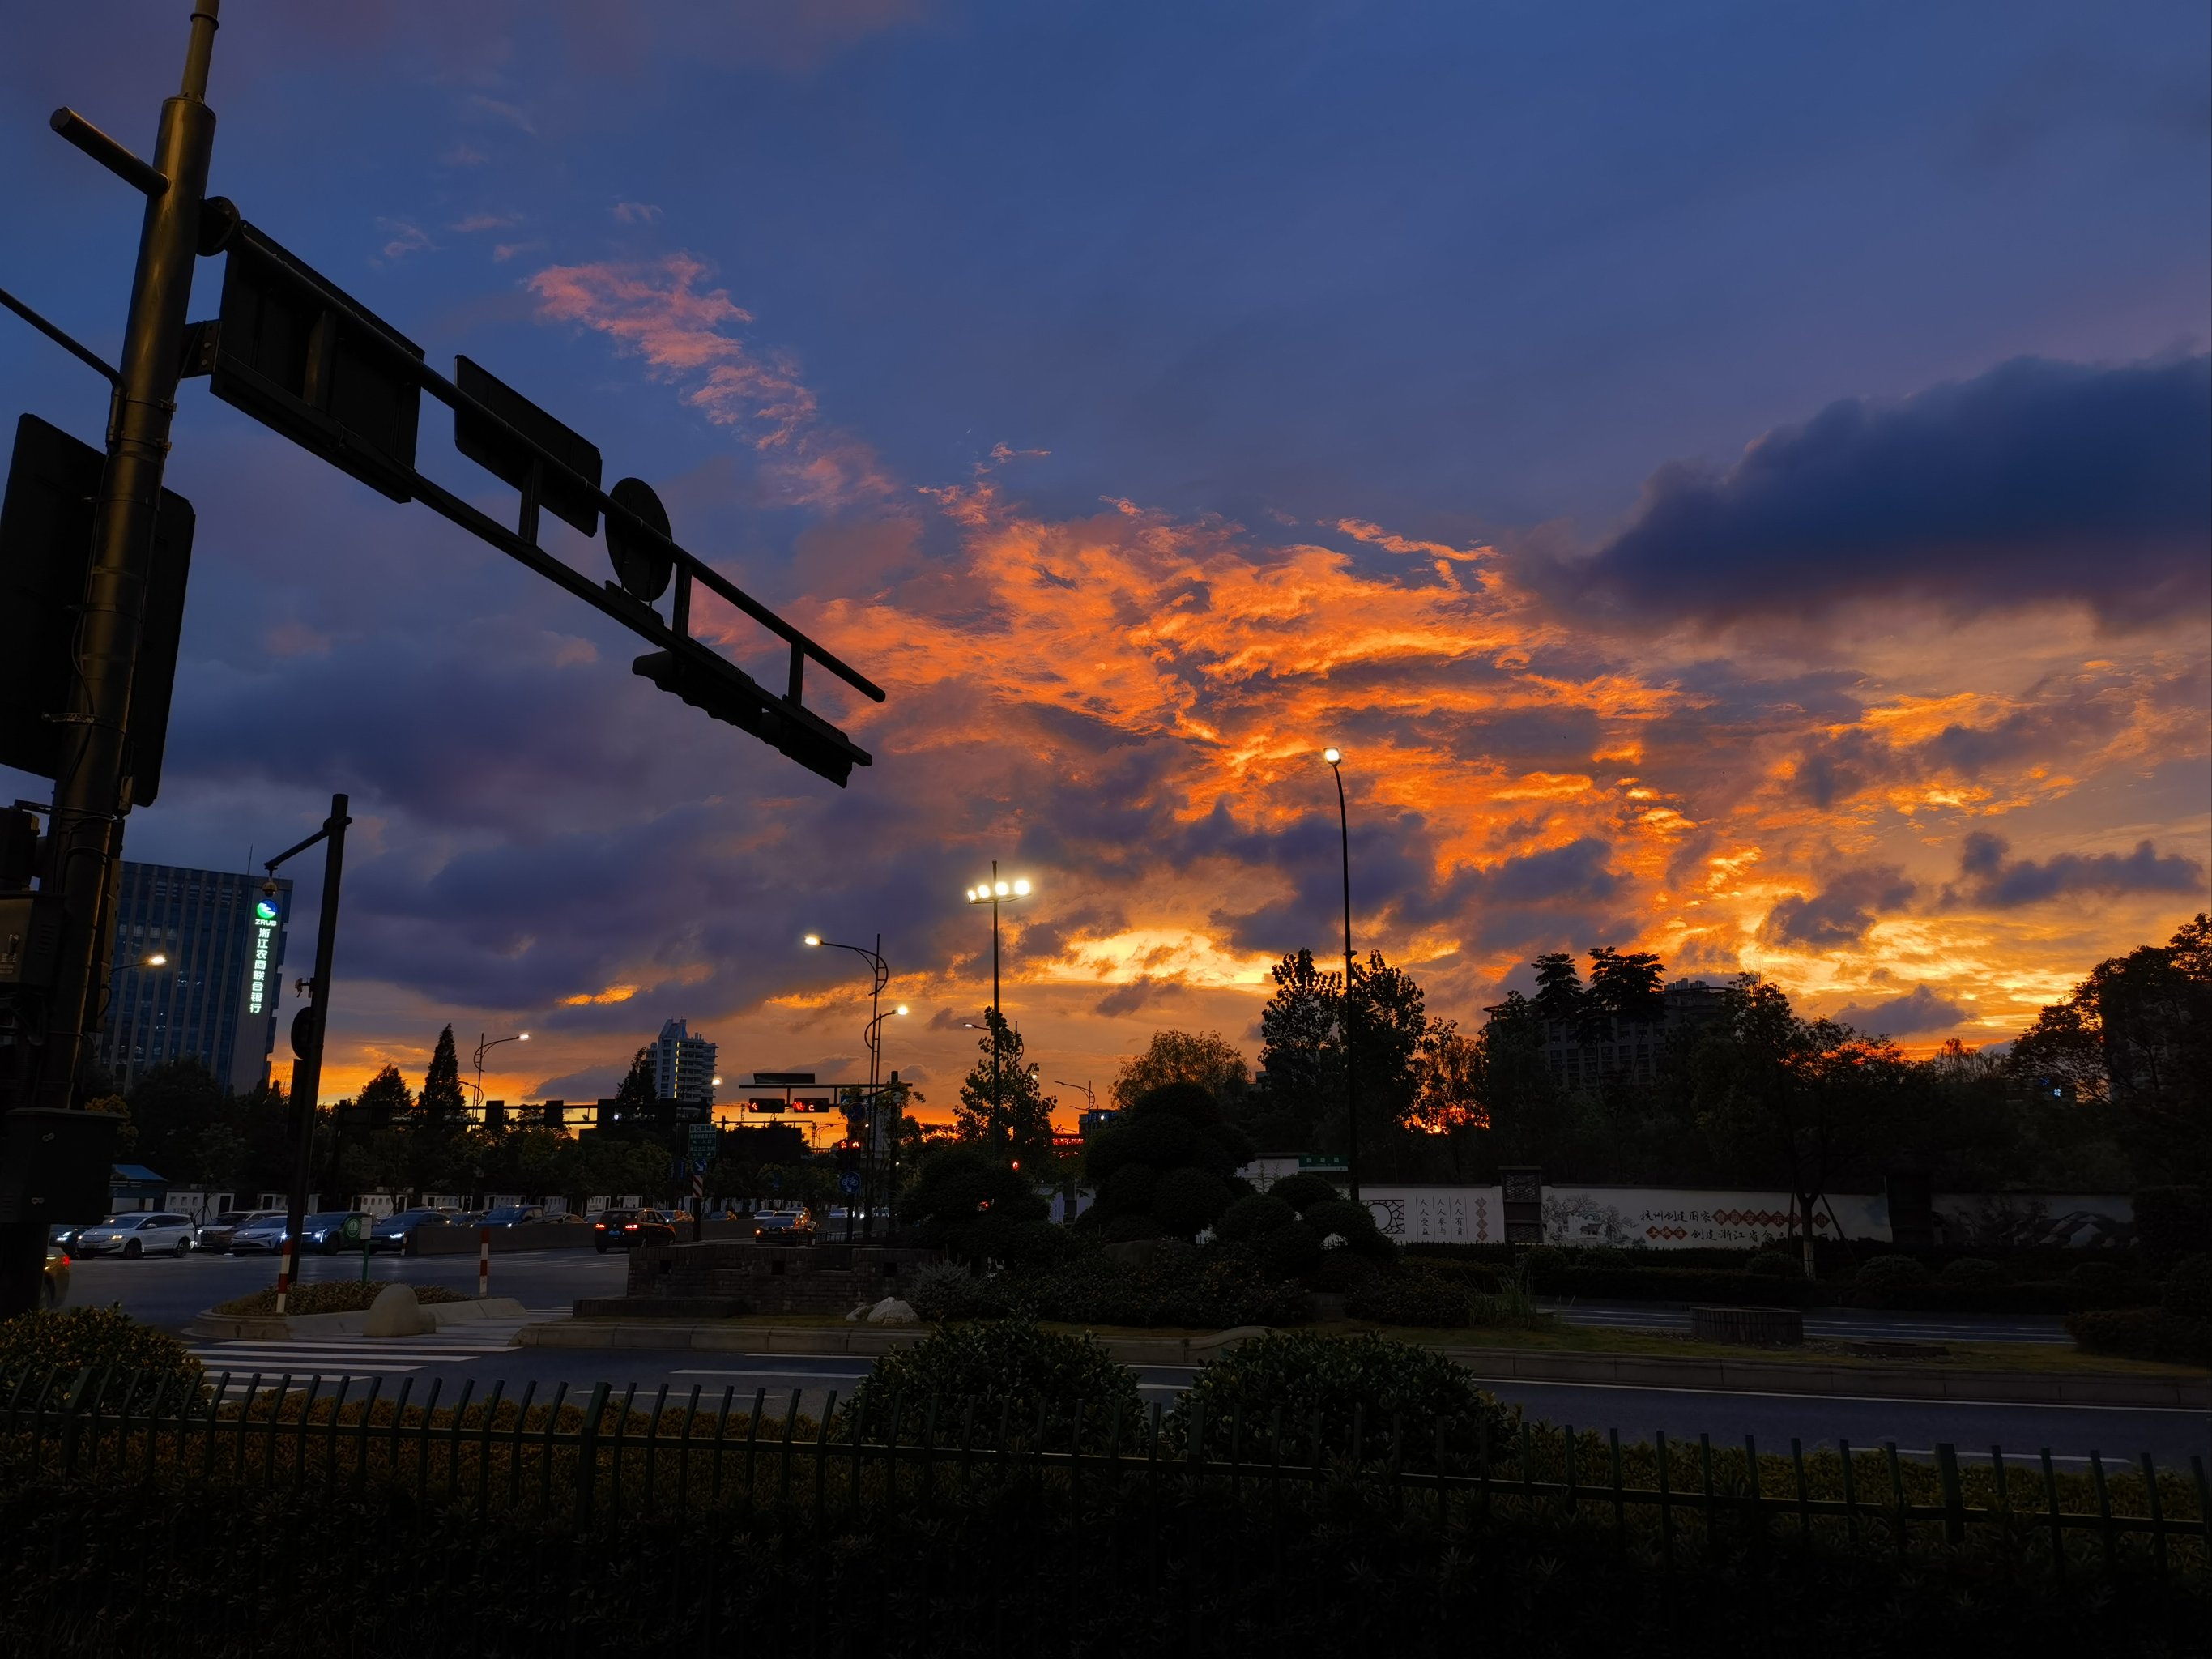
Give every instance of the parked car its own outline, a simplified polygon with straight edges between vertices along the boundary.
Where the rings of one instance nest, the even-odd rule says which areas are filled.
[[[57,1246],[66,1251],[74,1251],[79,1237],[88,1224],[58,1224],[49,1228],[47,1241],[50,1246]]]
[[[546,1224],[586,1226],[590,1225],[590,1218],[578,1212],[568,1211],[545,1212],[536,1218],[538,1222]]]
[[[114,1217],[82,1231],[75,1246],[76,1255],[119,1255],[128,1259],[160,1252],[182,1257],[193,1249],[194,1227],[188,1217],[167,1212],[149,1212]]]
[[[504,1228],[537,1222],[544,1218],[543,1206],[532,1205],[502,1206],[483,1212],[478,1225]]]
[[[43,1310],[51,1310],[62,1305],[67,1300],[70,1279],[70,1258],[60,1246],[50,1244],[46,1249],[41,1287],[40,1304]]]
[[[372,1218],[359,1211],[319,1212],[302,1218],[302,1249],[331,1255],[349,1248],[356,1248],[372,1231]],[[233,1235],[229,1248],[231,1254],[281,1253],[287,1237],[287,1217],[280,1212],[242,1224]],[[350,1237],[347,1236],[346,1224],[349,1220],[356,1224]]]
[[[273,1217],[282,1221],[282,1212],[229,1210],[222,1212],[201,1223],[196,1231],[196,1246],[202,1249],[219,1251],[228,1249],[232,1237],[240,1227],[252,1221]]]
[[[425,1207],[401,1211],[375,1222],[370,1232],[369,1248],[373,1251],[403,1251],[409,1238],[419,1227],[441,1227],[454,1224],[458,1212]]]
[[[595,1249],[603,1253],[613,1247],[630,1248],[641,1243],[672,1243],[677,1239],[676,1223],[690,1218],[678,1213],[650,1208],[608,1210],[599,1213],[593,1223]]]
[[[817,1242],[816,1223],[810,1211],[762,1211],[754,1216],[754,1236],[757,1243],[781,1246],[810,1245]]]

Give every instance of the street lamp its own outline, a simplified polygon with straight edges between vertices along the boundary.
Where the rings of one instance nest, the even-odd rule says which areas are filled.
[[[867,1144],[864,1155],[868,1169],[864,1176],[863,1209],[870,1212],[865,1230],[872,1236],[872,1212],[868,1201],[874,1164],[875,1120],[880,1082],[880,1026],[885,1016],[879,1012],[879,997],[890,975],[889,966],[880,950],[881,934],[876,935],[875,949],[825,940],[817,933],[805,934],[803,942],[811,948],[829,948],[849,951],[866,959],[872,969],[871,1017],[863,1036],[869,1059],[869,1078],[865,1121],[867,1127]],[[903,1004],[895,1012],[902,1015],[906,1011]]]
[[[530,1034],[525,1032],[491,1040],[480,1032],[479,1042],[474,1052],[475,1085],[479,1110],[483,1107],[483,1089],[482,1081],[486,1055],[489,1050],[505,1042],[529,1041]]]
[[[999,1131],[1001,1111],[1000,1066],[1000,1062],[1001,1024],[1000,988],[1000,911],[1003,905],[1030,896],[1033,884],[1025,878],[1007,881],[1000,878],[997,860],[993,860],[991,878],[967,890],[965,896],[969,904],[989,904],[992,915],[993,995],[990,1024],[993,1060],[992,1121],[989,1127],[994,1135]]]
[[[1349,876],[1348,817],[1341,775],[1342,751],[1334,745],[1322,750],[1323,760],[1331,767],[1339,799],[1342,872],[1344,950],[1346,969],[1341,1006],[1342,1039],[1346,1072],[1347,1115],[1346,1171],[1348,1196],[1356,1202],[1358,1199],[1356,1069],[1353,1061],[1353,959],[1352,939]]]

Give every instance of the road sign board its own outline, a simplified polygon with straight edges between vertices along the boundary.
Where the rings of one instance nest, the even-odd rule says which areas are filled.
[[[839,1182],[840,1189],[848,1196],[859,1194],[862,1184],[860,1172],[849,1170],[841,1176]]]

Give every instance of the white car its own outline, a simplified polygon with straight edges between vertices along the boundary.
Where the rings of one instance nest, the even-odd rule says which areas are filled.
[[[115,1254],[130,1259],[161,1252],[182,1257],[195,1248],[195,1224],[186,1216],[164,1212],[151,1212],[112,1217],[97,1225],[87,1227],[79,1235],[74,1249],[80,1257]]]

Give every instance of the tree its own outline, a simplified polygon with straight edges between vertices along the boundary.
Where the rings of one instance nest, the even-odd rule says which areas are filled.
[[[1200,1035],[1174,1030],[1155,1031],[1145,1053],[1124,1061],[1113,1083],[1110,1097],[1115,1108],[1124,1109],[1149,1091],[1171,1083],[1186,1082],[1200,1085],[1218,1101],[1243,1090],[1249,1078],[1243,1053],[1214,1031]]]
[[[1659,1020],[1665,1012],[1662,988],[1664,969],[1661,957],[1648,952],[1620,953],[1609,947],[1595,947],[1589,950],[1590,977],[1585,1000],[1592,1012],[1610,1016],[1615,1021],[1642,1023]]]
[[[1282,957],[1270,970],[1276,989],[1262,1009],[1261,1066],[1266,1085],[1265,1097],[1248,1121],[1252,1133],[1270,1149],[1305,1151],[1316,1148],[1318,1126],[1344,1097],[1338,1021],[1342,989],[1341,975],[1321,969],[1310,949]]]
[[[444,1026],[434,1049],[418,1102],[424,1129],[435,1136],[451,1133],[465,1124],[466,1101],[460,1084],[457,1054],[452,1025]]]
[[[1058,1102],[1043,1093],[1036,1069],[1024,1064],[1024,1047],[1020,1033],[1006,1021],[1000,1010],[984,1010],[984,1031],[978,1042],[980,1058],[963,1081],[954,1115],[957,1139],[1009,1153],[1013,1158],[1034,1160],[1039,1168],[1051,1152],[1051,1111]]]
[[[1352,1050],[1357,1069],[1362,1126],[1401,1127],[1411,1115],[1417,1087],[1416,1064],[1429,1029],[1423,988],[1404,969],[1391,966],[1377,951],[1364,963],[1354,962],[1352,986]]]
[[[1534,1017],[1541,1020],[1567,1026],[1578,1025],[1584,1013],[1584,993],[1575,958],[1571,952],[1560,951],[1540,955],[1533,963],[1539,990],[1531,1005]]]
[[[653,1047],[648,1044],[637,1049],[614,1097],[618,1114],[628,1115],[648,1109],[654,1102],[657,1085]]]
[[[364,1086],[356,1100],[373,1127],[404,1127],[414,1110],[414,1098],[396,1066],[387,1062]]]
[[[195,1154],[207,1130],[222,1118],[226,1103],[223,1087],[198,1057],[186,1057],[158,1064],[143,1073],[128,1096],[135,1160],[180,1185],[198,1178]]]

